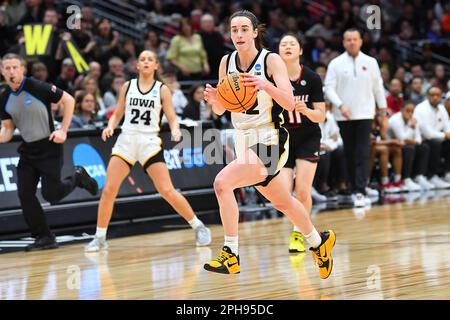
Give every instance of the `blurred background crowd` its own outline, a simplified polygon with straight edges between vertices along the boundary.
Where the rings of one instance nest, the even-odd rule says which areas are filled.
[[[324,81],[329,62],[343,52],[342,41],[343,31],[355,27],[363,31],[363,52],[377,59],[381,72],[390,116],[402,111],[406,101],[411,101],[412,114],[416,105],[432,99],[434,104],[442,104],[450,115],[450,1],[441,0],[351,0],[335,1],[279,0],[224,1],[218,0],[120,0],[61,1],[55,0],[0,0],[0,56],[10,52],[25,55],[23,25],[37,23],[53,24],[55,30],[49,55],[41,57],[27,57],[27,75],[52,83],[75,96],[76,108],[72,127],[76,129],[100,127],[113,114],[119,89],[128,80],[136,76],[136,59],[140,51],[148,48],[158,54],[160,71],[173,93],[174,106],[179,119],[191,119],[195,121],[213,121],[215,127],[222,129],[232,128],[229,114],[217,117],[202,97],[205,83],[216,84],[219,62],[223,55],[233,50],[229,29],[229,16],[237,10],[249,9],[267,26],[266,47],[275,52],[281,36],[288,31],[297,34],[304,46],[302,62],[317,72]],[[321,193],[331,197],[330,190],[345,190],[345,175],[329,174],[333,169],[341,172],[338,161],[331,161],[331,152],[342,147],[341,143],[325,146],[330,137],[340,134],[333,125],[332,105],[328,103],[327,123],[322,125],[324,156],[325,162],[319,170],[315,184]],[[402,170],[395,161],[395,148],[379,146],[376,142],[381,140],[393,146],[398,138],[392,132],[378,132],[375,123],[371,166],[381,171],[385,158],[389,170],[401,175]],[[90,71],[84,74],[78,74],[73,62],[63,48],[62,42],[70,39],[75,42],[89,65]],[[369,15],[367,7],[376,4],[381,10],[381,29],[368,30],[366,22]],[[70,15],[66,9],[71,4],[81,7],[80,28],[69,30],[66,23]],[[404,186],[380,182],[382,189],[388,192],[399,192]],[[60,119],[63,111],[55,104],[53,111],[56,120]],[[438,87],[438,93],[428,92],[430,87]],[[420,142],[428,138],[419,132]],[[442,165],[446,166],[443,155]],[[333,158],[341,158],[334,153]]]

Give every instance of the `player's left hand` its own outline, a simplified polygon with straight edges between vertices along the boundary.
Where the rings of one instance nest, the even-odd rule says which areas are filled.
[[[295,103],[294,110],[300,113],[300,114],[307,115],[307,113],[309,109],[304,101],[295,101]]]
[[[171,130],[172,139],[177,142],[181,140],[182,135],[180,129],[178,128]]]
[[[270,85],[269,81],[259,77],[246,73],[242,73],[238,75],[243,78],[242,79],[242,80],[245,86],[252,86],[256,87],[254,89],[250,91],[253,94],[255,91],[264,90]]]
[[[65,131],[61,130],[57,130],[52,132],[49,138],[49,140],[59,144],[61,144],[65,142],[67,137],[67,133]]]

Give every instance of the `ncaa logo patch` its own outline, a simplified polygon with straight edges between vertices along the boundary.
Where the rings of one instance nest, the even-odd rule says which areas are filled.
[[[96,149],[89,145],[84,143],[76,145],[73,151],[72,158],[73,164],[76,165],[83,166],[90,176],[95,179],[98,184],[99,188],[103,188],[106,178],[106,174],[105,163]]]
[[[255,69],[256,71],[260,71],[261,70],[261,66],[259,63],[255,65]]]

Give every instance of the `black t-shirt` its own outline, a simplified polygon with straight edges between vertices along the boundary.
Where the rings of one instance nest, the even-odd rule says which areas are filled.
[[[54,132],[53,118],[51,112],[51,104],[56,103],[60,100],[63,94],[63,90],[59,89],[54,85],[37,80],[38,79],[24,77],[22,84],[17,91],[13,92],[9,86],[0,94],[0,119],[3,120],[11,119],[19,130],[23,139],[27,142],[34,142],[48,137],[53,130]]]
[[[319,75],[317,74],[307,66],[301,65],[301,67],[299,78],[295,81],[291,81],[291,84],[294,90],[294,97],[296,101],[304,101],[309,109],[314,109],[313,104],[315,102],[324,102],[323,89],[322,82]],[[295,111],[290,111],[284,110],[283,114],[285,121],[285,127],[289,129],[302,128],[307,128],[316,127],[320,129],[318,123],[314,123],[307,117]]]

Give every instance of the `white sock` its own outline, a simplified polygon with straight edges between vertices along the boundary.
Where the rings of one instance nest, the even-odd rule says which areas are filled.
[[[107,228],[101,228],[97,227],[96,230],[96,234],[94,235],[98,238],[106,238],[107,230]]]
[[[395,174],[394,178],[394,182],[399,182],[401,179],[401,175],[399,174]]]
[[[238,236],[225,236],[224,239],[225,239],[224,244],[224,246],[228,246],[231,250],[236,256],[239,254],[238,249]]]
[[[294,225],[293,230],[294,231],[301,233],[301,231],[298,227]]]
[[[311,247],[315,248],[319,247],[322,241],[321,237],[317,230],[314,227],[310,234],[306,235],[304,235],[304,237],[311,246]]]
[[[190,224],[190,225],[194,230],[201,226],[203,226],[203,224],[201,220],[199,220],[197,216],[193,216],[195,217],[191,220],[187,222]]]
[[[389,178],[387,177],[381,177],[381,182],[382,184],[386,184],[389,183]]]

